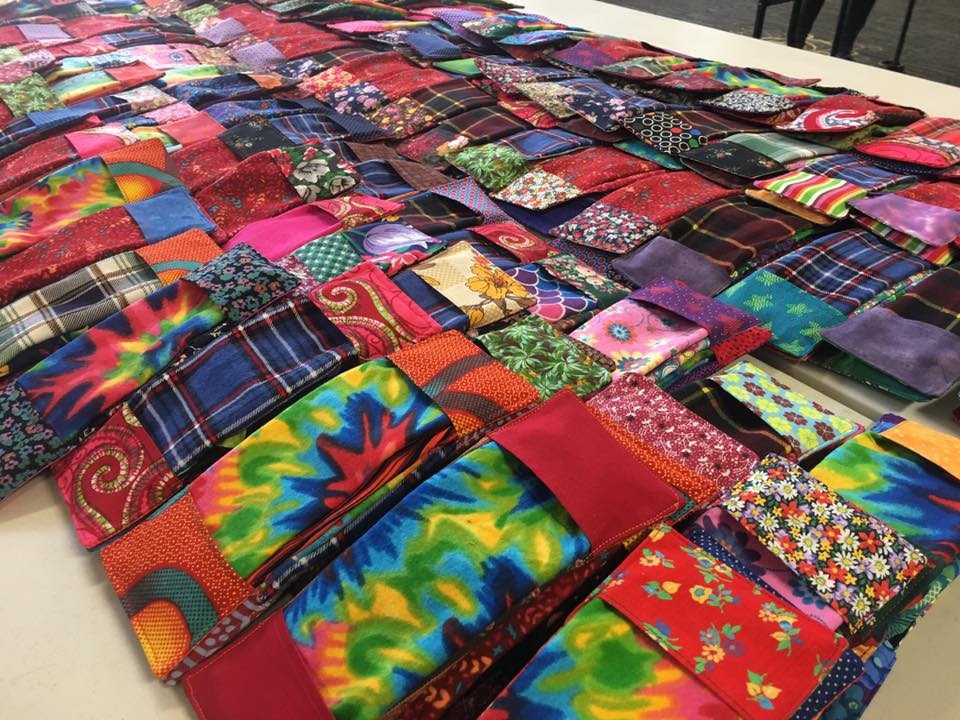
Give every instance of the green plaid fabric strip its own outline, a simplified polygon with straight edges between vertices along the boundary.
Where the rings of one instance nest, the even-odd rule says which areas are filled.
[[[740,133],[732,135],[726,138],[726,142],[733,142],[752,150],[771,159],[784,164],[803,159],[810,159],[836,153],[835,149],[826,146],[804,141],[782,134],[773,132],[769,133]]]

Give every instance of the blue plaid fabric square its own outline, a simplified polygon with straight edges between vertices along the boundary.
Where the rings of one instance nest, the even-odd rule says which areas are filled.
[[[873,192],[887,191],[916,182],[916,177],[885,170],[865,161],[857,159],[854,155],[843,153],[816,159],[808,165],[803,168],[804,171],[828,177],[840,179]]]
[[[355,352],[349,341],[308,298],[298,295],[283,300],[250,318],[185,361],[174,366],[145,386],[130,399],[129,405],[153,439],[173,472],[181,475],[208,449],[238,431],[251,429],[307,389],[349,367],[355,359]]]
[[[827,304],[848,315],[864,304],[895,287],[902,282],[934,267],[931,263],[906,251],[893,247],[866,230],[849,230],[826,235],[768,265],[766,269],[805,291],[824,300]]]

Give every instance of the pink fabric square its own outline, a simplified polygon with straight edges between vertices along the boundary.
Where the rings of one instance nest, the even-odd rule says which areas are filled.
[[[272,261],[289,254],[308,242],[336,231],[342,227],[342,222],[329,213],[312,205],[303,205],[275,217],[251,223],[239,232],[224,245],[224,249],[228,250],[238,244],[245,243],[253,247],[265,257]]]
[[[707,330],[675,314],[661,308],[624,298],[589,320],[582,326],[571,333],[571,337],[592,347],[615,361],[617,372],[637,372],[643,374],[649,373],[669,358],[708,338]]]

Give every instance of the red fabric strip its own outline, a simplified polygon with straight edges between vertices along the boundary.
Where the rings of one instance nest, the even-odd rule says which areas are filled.
[[[201,720],[261,720],[265,718],[282,718],[286,720],[333,720],[333,716],[320,697],[286,629],[283,613],[275,613],[258,628],[219,653],[185,678],[184,687],[187,696]]]
[[[587,536],[594,551],[636,534],[679,507],[680,499],[676,491],[609,434],[571,390],[565,389],[537,408],[491,434],[492,439],[519,459],[551,490]]]

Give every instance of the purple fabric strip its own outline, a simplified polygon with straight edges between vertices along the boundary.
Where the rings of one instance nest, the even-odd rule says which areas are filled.
[[[723,269],[709,260],[706,256],[673,240],[661,236],[657,236],[632,254],[615,258],[612,263],[613,268],[636,286],[642,288],[661,278],[681,281],[693,290],[704,295],[713,296],[731,284],[731,279]]]
[[[947,244],[960,237],[960,212],[898,196],[894,194],[887,194],[850,201],[850,205],[859,211],[897,230],[918,238],[926,244],[939,247]]]
[[[757,324],[759,320],[751,314],[697,292],[679,282],[660,278],[651,284],[632,293],[629,297],[635,301],[646,302],[670,311],[706,329],[713,344],[721,342]]]
[[[822,331],[823,337],[836,347],[895,378],[912,388],[931,397],[943,396],[960,378],[960,337],[928,323],[903,318],[887,308],[877,307],[853,317],[841,324]]]

